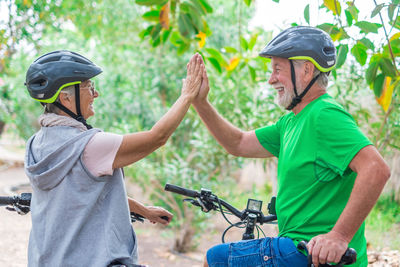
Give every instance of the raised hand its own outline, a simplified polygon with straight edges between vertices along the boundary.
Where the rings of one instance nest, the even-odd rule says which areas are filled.
[[[202,80],[199,92],[195,99],[193,101],[194,104],[196,104],[207,99],[207,96],[210,88],[209,87],[209,82],[207,74],[203,60],[201,56],[200,56],[202,64],[201,65],[202,70],[203,68],[202,75]]]
[[[204,67],[203,62],[200,55],[197,52],[196,54],[192,56],[192,57],[187,65],[187,76],[184,80],[181,94],[184,95],[188,96],[191,101],[198,95],[203,75]]]

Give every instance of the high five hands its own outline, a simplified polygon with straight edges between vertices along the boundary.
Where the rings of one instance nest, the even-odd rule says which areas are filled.
[[[183,80],[182,95],[186,96],[194,103],[199,103],[202,101],[206,100],[209,89],[209,83],[204,63],[202,58],[200,54],[196,53],[192,57],[187,65],[187,74],[186,79]]]

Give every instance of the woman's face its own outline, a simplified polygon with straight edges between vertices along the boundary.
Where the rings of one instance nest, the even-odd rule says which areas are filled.
[[[98,97],[99,93],[95,90],[94,86],[94,82],[90,81],[91,80],[86,80],[80,84],[80,101],[81,113],[85,120],[86,119],[94,115],[95,113],[93,106],[94,99]]]

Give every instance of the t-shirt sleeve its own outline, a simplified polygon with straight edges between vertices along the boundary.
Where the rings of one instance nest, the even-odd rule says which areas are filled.
[[[317,118],[316,137],[317,141],[316,158],[316,164],[315,169],[317,179],[321,181],[328,181],[339,175],[342,176],[348,170],[348,166],[356,154],[364,147],[372,144],[364,134],[363,134],[350,114],[339,108],[333,107],[331,108],[326,108],[321,110]]]
[[[280,125],[281,121],[280,119],[277,123],[272,125],[260,128],[255,130],[255,133],[259,142],[266,150],[272,154],[277,157],[279,157],[280,145]]]
[[[90,173],[96,177],[100,176],[109,175],[113,175],[113,169],[112,167],[115,157],[122,142],[123,136],[121,135],[111,133],[99,132],[93,136],[87,144],[84,150],[82,158],[83,162]]]

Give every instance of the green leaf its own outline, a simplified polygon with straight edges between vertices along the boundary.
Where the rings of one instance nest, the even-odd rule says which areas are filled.
[[[372,84],[376,77],[377,72],[378,68],[378,62],[374,61],[371,61],[366,71],[366,80],[367,84]]]
[[[250,40],[248,44],[248,49],[251,51],[254,47],[254,46],[256,43],[257,39],[259,35],[257,32],[256,34],[254,34],[252,35]]]
[[[388,10],[388,16],[390,21],[394,20],[393,19],[394,12],[396,7],[398,6],[394,4],[390,4],[392,5],[389,5]]]
[[[348,2],[349,6],[348,9],[351,14],[353,19],[357,22],[358,21],[358,17],[359,11],[354,4],[351,3],[353,2]]]
[[[367,59],[367,55],[366,48],[363,44],[359,43],[355,44],[351,50],[351,52],[356,59],[362,66],[365,65]]]
[[[244,1],[247,6],[250,6],[252,1],[253,0],[244,0]]]
[[[371,18],[375,17],[381,10],[384,6],[386,4],[380,4],[378,5],[374,8],[374,9],[371,14]]]
[[[169,0],[135,0],[136,4],[141,5],[147,6],[156,5],[161,5],[161,6],[166,4]]]
[[[389,58],[382,57],[380,61],[379,60],[379,65],[382,71],[385,75],[386,76],[388,76],[392,78],[396,77],[396,72],[394,66]]]
[[[274,2],[279,3],[279,0],[273,0]]]
[[[195,32],[194,31],[194,30],[192,22],[190,18],[187,14],[183,13],[180,13],[178,19],[178,27],[179,31],[182,36],[187,37]]]
[[[236,49],[232,47],[224,47],[224,48],[227,54],[228,53],[237,53],[238,52],[237,49]]]
[[[223,57],[221,53],[217,50],[213,48],[206,48],[205,51],[209,54],[211,58],[213,58],[218,61],[220,66],[226,66],[227,64],[226,60]]]
[[[207,11],[204,6],[202,6],[200,2],[198,1],[200,0],[191,0],[191,2],[201,14],[202,15],[206,15]]]
[[[208,57],[207,59],[214,67],[219,73],[222,73],[222,69],[217,59],[216,59],[212,57]]]
[[[373,86],[375,96],[379,98],[380,97],[382,93],[383,85],[385,77],[385,75],[381,73],[381,74],[378,75],[374,81]]]
[[[160,32],[162,28],[162,26],[159,22],[151,31],[150,34],[153,40],[157,40],[155,39],[159,38]]]
[[[157,22],[159,21],[160,11],[161,10],[151,10],[153,11],[149,11],[143,14],[142,16],[145,20],[150,21],[157,21]]]
[[[378,29],[383,26],[382,25],[377,23],[373,23],[366,21],[360,21],[354,24],[354,25],[360,28],[361,30],[361,32],[368,33],[372,32],[374,33],[378,33]]]
[[[199,2],[207,12],[208,13],[212,13],[213,11],[212,7],[210,5],[207,1],[208,0],[198,0]]]
[[[304,10],[304,17],[307,23],[310,24],[309,20],[310,20],[309,8],[309,4],[307,4]]]
[[[170,38],[170,42],[174,45],[178,47],[182,45],[184,43],[184,39],[183,41],[181,34],[180,36],[179,32],[175,31],[173,32],[172,33]]]
[[[347,57],[347,56],[349,49],[347,44],[345,45],[340,45],[338,51],[338,57],[336,65],[336,69],[340,68],[344,63]]]
[[[361,42],[363,44],[369,49],[373,51],[374,51],[375,47],[373,43],[368,39],[364,37],[364,38],[361,39],[357,42]]]
[[[345,13],[346,19],[348,26],[352,26],[353,18],[350,12],[350,10],[349,12],[346,8]]]
[[[249,70],[249,72],[253,82],[256,82],[256,72],[254,68],[249,65],[247,65]]]
[[[248,44],[247,40],[243,37],[241,35],[240,40],[240,44],[243,50],[246,51],[247,51],[249,47]]]

